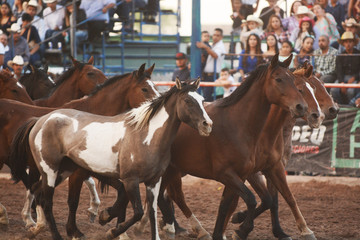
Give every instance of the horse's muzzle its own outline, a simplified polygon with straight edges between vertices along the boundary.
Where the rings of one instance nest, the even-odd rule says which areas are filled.
[[[198,129],[199,130],[199,134],[202,136],[209,136],[212,130],[212,124],[213,124],[212,122],[204,121],[200,125]]]

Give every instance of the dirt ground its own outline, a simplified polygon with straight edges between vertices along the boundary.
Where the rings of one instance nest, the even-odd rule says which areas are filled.
[[[310,228],[319,240],[360,239],[360,178],[330,177],[299,177],[289,176],[289,185]],[[217,210],[223,186],[218,182],[188,177],[184,177],[184,190],[187,202],[207,231],[212,232],[215,222]],[[8,229],[0,229],[0,239],[25,239],[26,233],[20,214],[24,202],[25,192],[22,184],[13,185],[11,180],[0,178],[0,201],[7,209],[10,221]],[[87,239],[104,239],[104,235],[109,228],[115,225],[115,220],[103,227],[98,222],[90,223],[87,217],[86,210],[89,206],[89,191],[83,186],[77,217],[78,226],[81,231],[86,234]],[[65,225],[67,217],[67,183],[65,182],[56,189],[54,200],[54,213],[60,233],[65,239],[66,235]],[[279,211],[281,224],[285,232],[291,235],[294,240],[300,238],[294,219],[289,208],[280,196]],[[266,212],[255,220],[255,228],[248,238],[249,240],[258,239],[275,239],[271,232],[270,214]],[[100,209],[110,206],[115,199],[115,191],[111,189],[107,195],[99,193],[101,201]],[[177,207],[176,214],[179,223],[190,231],[190,225]],[[127,232],[134,239],[150,239],[149,229],[140,237],[135,237],[131,229]],[[51,239],[49,229],[38,235],[36,239]],[[236,225],[230,224],[226,232],[228,239],[230,239]],[[191,234],[176,239],[196,239]],[[244,210],[244,203],[240,200],[238,208]],[[144,191],[142,186],[142,196]]]

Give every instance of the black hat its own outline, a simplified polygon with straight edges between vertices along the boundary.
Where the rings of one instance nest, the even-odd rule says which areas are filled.
[[[186,54],[185,54],[181,52],[180,52],[176,54],[176,58],[174,59],[178,60],[183,59],[187,59],[187,58]]]

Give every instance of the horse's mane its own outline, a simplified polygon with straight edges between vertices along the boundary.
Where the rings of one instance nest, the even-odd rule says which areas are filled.
[[[125,73],[127,74],[117,75],[112,77],[107,80],[103,83],[99,85],[96,86],[92,93],[89,94],[89,96],[95,95],[95,94],[103,89],[108,86],[113,84],[118,81],[123,79],[132,73]]]
[[[237,87],[235,91],[229,96],[228,97],[217,100],[217,106],[220,107],[225,107],[230,106],[236,103],[246,94],[253,84],[255,82],[262,78],[269,66],[269,64],[262,64],[258,66],[257,66],[255,70],[253,70],[247,78],[243,81],[239,87]]]
[[[191,81],[186,81],[182,86],[180,90],[174,85],[172,88],[155,99],[144,102],[140,107],[133,109],[127,113],[127,118],[129,124],[135,127],[136,130],[140,130],[149,124],[149,122],[152,118],[165,104],[173,94],[182,94],[187,93],[191,91],[196,91],[196,86],[191,84],[187,84]]]

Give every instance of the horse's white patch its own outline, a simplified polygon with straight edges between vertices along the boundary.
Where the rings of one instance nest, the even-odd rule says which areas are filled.
[[[50,77],[52,76],[48,76],[48,80],[54,85],[56,85],[55,81]]]
[[[108,172],[106,173],[112,172],[112,173],[116,172],[116,168],[118,163],[118,152],[113,152],[113,148],[118,142],[124,138],[126,130],[123,121],[118,122],[110,122],[104,123],[94,122],[81,129],[87,133],[86,138],[86,149],[79,152],[79,157],[84,160],[85,160],[89,168],[91,168],[95,172]]]
[[[154,211],[155,225],[155,232],[156,240],[160,240],[159,233],[158,234],[157,219],[157,208],[158,196],[160,188],[162,177],[160,177],[159,181],[156,183],[154,188],[151,188],[147,187],[152,193],[154,197],[154,199],[152,203],[152,207]]]
[[[134,160],[134,156],[131,152],[130,158],[133,164]]]
[[[174,223],[172,224],[166,223],[166,224],[162,229],[163,231],[173,234],[175,234],[175,230]]]
[[[148,83],[151,87],[155,93],[157,98],[158,97],[160,96],[160,93],[157,91],[153,82],[149,80],[147,80]]]
[[[148,134],[143,142],[143,144],[151,145],[150,144],[156,130],[162,127],[166,121],[169,117],[168,113],[166,112],[165,107],[162,107],[154,117],[153,116],[149,123]]]
[[[18,82],[17,81],[16,85],[21,88],[24,88],[24,86]]]
[[[25,203],[21,213],[23,221],[25,222],[27,228],[31,226],[36,224],[35,223],[31,215],[31,206],[34,199],[34,195],[32,194],[31,194],[30,190],[27,190],[26,193]]]
[[[321,109],[317,100],[315,96],[314,90],[308,82],[306,82],[306,86],[309,90],[312,95],[314,100],[315,100],[319,114],[320,114],[320,120],[324,119],[325,115],[321,110]]]
[[[205,110],[203,104],[204,99],[201,95],[196,92],[189,92],[188,94],[195,99],[198,103],[203,113],[204,119],[205,119],[207,123],[211,124],[213,123],[212,121]]]
[[[88,179],[84,181],[89,189],[90,193],[90,207],[88,208],[88,212],[93,213],[91,214],[97,215],[98,212],[98,208],[100,204],[100,200],[95,186],[95,181],[92,179],[94,178],[89,177]]]
[[[45,226],[46,224],[46,220],[44,212],[41,206],[39,205],[37,205],[36,208],[37,217],[37,221],[36,225],[39,226]]]

